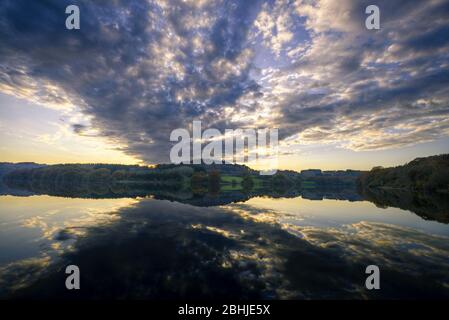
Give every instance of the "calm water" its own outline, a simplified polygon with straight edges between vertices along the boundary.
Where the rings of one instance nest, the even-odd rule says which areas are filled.
[[[325,200],[308,200],[300,196],[288,198],[253,197],[236,202],[224,201],[222,205],[201,206],[149,197],[144,198],[92,199],[67,198],[38,195],[20,197],[7,195],[0,197],[0,298],[130,298],[145,299],[202,298],[323,299],[330,298],[414,298],[449,297],[449,227],[444,212],[432,220],[407,210],[391,207],[378,208],[370,201]],[[81,291],[69,291],[65,289],[65,267],[70,264],[78,265],[81,271]],[[381,271],[381,290],[365,290],[365,267],[370,264],[378,265]]]

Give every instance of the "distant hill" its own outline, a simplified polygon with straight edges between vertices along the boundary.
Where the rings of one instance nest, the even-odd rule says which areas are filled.
[[[222,164],[212,164],[208,165],[204,164],[188,164],[186,165],[182,164],[178,165],[174,164],[159,164],[154,168],[162,170],[183,167],[187,167],[191,168],[195,171],[202,171],[206,172],[217,171],[224,175],[229,175],[242,176],[248,174],[258,174],[258,171],[252,169],[245,165],[224,163]]]
[[[32,162],[11,163],[9,163],[11,162],[0,162],[0,178],[5,175],[15,170],[24,169],[32,169],[47,166],[43,164],[39,164]]]
[[[33,193],[29,191],[25,190],[18,190],[9,188],[3,181],[3,177],[14,171],[19,170],[29,170],[42,167],[46,166],[44,165],[31,162],[13,163],[5,162],[0,162],[0,195],[6,195],[27,196]]]
[[[418,158],[404,165],[396,167],[390,168],[375,167],[371,171],[361,174],[357,181],[359,187],[363,189],[384,188],[417,190],[435,191],[449,193],[449,154],[444,154],[440,155],[422,158]]]
[[[251,176],[267,183],[271,183],[272,179],[278,184],[285,185],[296,185],[303,181],[312,182],[316,185],[345,184],[353,184],[360,173],[359,171],[349,170],[331,171],[312,170],[305,170],[300,173],[292,170],[278,170],[274,176],[259,175],[259,172],[245,165],[224,163],[207,165],[203,164],[178,165],[172,164],[159,164],[151,167],[145,166],[95,163],[89,164],[66,164],[44,165],[31,162],[21,163],[5,163],[0,163],[0,183],[3,182],[11,186],[30,181],[54,181],[58,184],[73,184],[86,180],[95,181],[116,180],[151,181],[160,184],[172,183],[176,179],[180,184],[184,178],[190,179],[195,172],[209,174],[216,171],[222,176],[244,177]],[[314,174],[306,174],[310,171]]]

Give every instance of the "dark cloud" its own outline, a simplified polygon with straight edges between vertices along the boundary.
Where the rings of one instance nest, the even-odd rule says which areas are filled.
[[[83,112],[93,117],[92,126],[100,130],[102,135],[114,138],[126,145],[125,151],[148,161],[168,161],[170,132],[178,127],[185,128],[194,119],[206,119],[216,117],[223,105],[233,105],[240,96],[258,88],[248,77],[251,56],[243,56],[248,31],[254,18],[256,2],[225,2],[217,6],[207,5],[197,11],[195,2],[188,4],[181,1],[174,1],[167,7],[162,3],[148,3],[144,1],[106,1],[93,3],[89,1],[70,1],[80,6],[81,16],[81,31],[70,31],[65,29],[65,7],[69,2],[65,1],[33,2],[23,1],[6,1],[1,4],[1,21],[0,80],[11,87],[28,86],[22,79],[30,78],[57,86],[70,96],[77,97]],[[221,64],[221,71],[231,73],[226,75],[215,72],[214,63]],[[72,127],[76,133],[81,133],[83,128],[76,124]],[[202,53],[206,41],[210,47]],[[204,27],[196,26],[203,19]]]
[[[86,126],[81,124],[73,124],[72,127],[74,132],[78,134],[82,134],[86,129]]]
[[[306,26],[315,34],[307,51],[292,67],[273,74],[272,78],[282,87],[287,87],[283,77],[295,72],[303,76],[298,80],[287,85],[302,87],[299,91],[292,90],[280,99],[278,108],[281,116],[278,122],[284,128],[283,137],[302,132],[299,139],[317,142],[333,142],[354,149],[383,149],[429,141],[448,135],[449,97],[448,83],[449,77],[449,45],[447,41],[447,1],[436,1],[431,4],[406,1],[377,1],[381,11],[381,31],[368,31],[353,21],[365,21],[364,9],[369,3],[365,1],[343,1],[337,5],[329,1],[322,0],[319,6],[308,10]],[[304,82],[303,78],[313,78],[325,83],[326,95],[311,94],[315,83]],[[299,6],[299,12],[306,6]]]
[[[319,5],[308,6],[304,1],[293,2],[237,1],[13,1],[5,0],[0,6],[0,91],[39,101],[44,104],[74,104],[90,119],[88,124],[72,123],[74,132],[82,134],[89,128],[117,142],[121,150],[149,162],[168,162],[170,132],[177,128],[186,128],[195,120],[203,120],[204,127],[215,127],[222,130],[239,126],[275,126],[281,128],[281,138],[299,134],[299,139],[320,142],[336,142],[353,149],[373,149],[398,146],[425,141],[448,135],[449,96],[448,81],[448,1],[435,1],[431,3],[404,1],[378,1],[381,12],[381,31],[364,30],[365,9],[368,1],[340,1],[337,7],[331,1],[321,0]],[[70,4],[78,4],[81,11],[81,31],[65,30],[65,7]],[[268,46],[273,54],[265,53],[271,68],[257,64],[261,46]],[[401,128],[401,133],[394,136],[385,132]]]

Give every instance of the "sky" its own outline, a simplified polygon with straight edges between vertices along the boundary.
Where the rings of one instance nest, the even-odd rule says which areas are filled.
[[[449,0],[412,1],[408,0],[341,0],[253,1],[187,0],[166,1],[122,0],[106,1],[48,0],[1,0],[0,8],[0,161],[33,161],[41,163],[76,163],[97,162],[139,164],[168,163],[171,146],[170,133],[177,128],[189,128],[194,120],[201,120],[205,129],[278,128],[280,141],[279,168],[284,169],[369,169],[374,166],[392,166],[402,164],[418,157],[447,153],[449,149]],[[65,8],[71,4],[80,6],[81,30],[67,30]],[[367,30],[365,8],[373,3],[380,8],[381,30]]]

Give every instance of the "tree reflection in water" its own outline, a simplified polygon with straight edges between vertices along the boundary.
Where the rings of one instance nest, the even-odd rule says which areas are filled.
[[[233,204],[223,207],[201,207],[164,200],[142,199],[137,204],[117,210],[120,218],[106,225],[88,227],[85,234],[77,238],[72,248],[52,263],[40,261],[26,263],[10,270],[2,276],[3,288],[20,288],[16,290],[3,290],[3,296],[10,298],[64,299],[83,298],[153,299],[194,298],[208,299],[221,298],[301,299],[306,298],[410,298],[449,297],[449,243],[446,238],[430,235],[411,229],[386,224],[361,222],[339,228],[295,227],[285,225],[274,218],[278,213],[261,210],[245,204]],[[75,264],[81,268],[81,291],[67,291],[64,286],[65,276],[64,269],[68,264]],[[365,266],[376,263],[381,269],[381,290],[368,291],[364,288]],[[23,273],[34,274],[29,283],[16,283]]]

